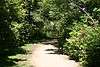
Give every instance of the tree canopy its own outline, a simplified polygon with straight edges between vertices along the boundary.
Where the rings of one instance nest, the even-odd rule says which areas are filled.
[[[100,59],[100,18],[100,0],[1,0],[0,3],[0,50],[1,52],[4,51],[12,49],[14,47],[16,48],[24,44],[25,43],[32,43],[38,40],[45,38],[56,38],[58,39],[59,47],[62,51],[63,49],[63,53],[67,54],[73,58],[77,61],[79,61],[83,66],[92,67],[99,67]]]

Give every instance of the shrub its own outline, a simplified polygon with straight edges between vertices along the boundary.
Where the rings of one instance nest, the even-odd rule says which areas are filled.
[[[80,22],[81,23],[77,23],[73,26],[72,30],[73,31],[69,33],[71,37],[68,39],[65,40],[68,42],[65,43],[64,48],[64,52],[71,56],[73,58],[77,61],[79,61],[83,66],[88,67],[99,67],[100,59],[99,55],[100,57],[100,34],[99,30],[100,32],[100,27],[94,27],[96,28],[87,25]]]

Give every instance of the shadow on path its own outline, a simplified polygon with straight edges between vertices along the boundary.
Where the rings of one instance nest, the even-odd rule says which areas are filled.
[[[32,59],[32,65],[34,65],[34,67],[79,67],[79,64],[73,60],[71,60],[70,61],[69,56],[60,54],[58,51],[58,49],[59,48],[55,47],[55,43],[57,46],[57,40],[53,40],[49,41],[43,41],[39,43],[35,43],[37,44],[33,45],[33,48],[35,48],[35,50],[33,50]]]
[[[26,61],[26,59],[22,59],[14,58],[9,58],[9,56],[13,56],[19,54],[25,54],[26,52],[24,49],[16,47],[17,48],[13,48],[7,51],[8,50],[4,51],[0,51],[0,67],[9,67],[17,65],[16,64],[16,62],[21,61]]]

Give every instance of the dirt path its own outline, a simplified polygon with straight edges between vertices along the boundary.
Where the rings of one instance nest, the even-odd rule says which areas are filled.
[[[55,53],[57,50],[58,49],[54,46],[50,44],[46,45],[46,44],[37,43],[39,44],[34,44],[33,49],[32,59],[32,63],[33,67],[79,67],[79,64],[72,60],[71,59],[70,61],[68,56]]]

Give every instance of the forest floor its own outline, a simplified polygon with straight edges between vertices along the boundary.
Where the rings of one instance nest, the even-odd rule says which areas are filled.
[[[33,67],[80,67],[78,62],[73,61],[75,60],[71,60],[70,61],[69,56],[60,54],[57,53],[58,48],[54,46],[56,45],[55,41],[45,41],[47,42],[42,42],[34,44],[33,46],[32,59],[32,63]]]

